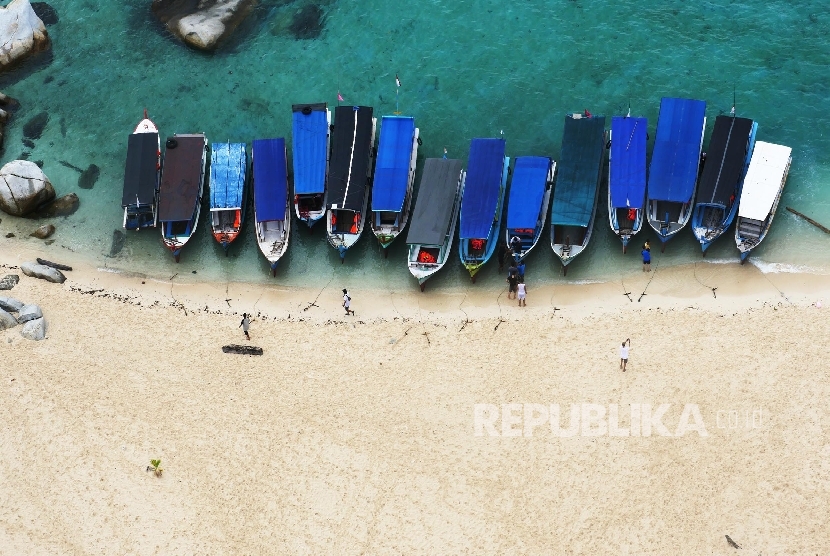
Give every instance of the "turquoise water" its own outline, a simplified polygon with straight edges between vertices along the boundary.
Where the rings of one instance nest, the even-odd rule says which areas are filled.
[[[325,22],[318,38],[299,40],[291,33],[292,20],[308,2],[263,1],[229,44],[213,55],[192,51],[172,39],[149,13],[150,0],[52,0],[61,21],[48,29],[54,41],[51,63],[30,65],[0,79],[0,88],[23,104],[7,132],[2,163],[28,152],[30,160],[40,160],[60,195],[75,191],[82,200],[78,213],[57,221],[56,258],[67,247],[94,259],[98,265],[165,276],[197,270],[200,278],[260,282],[272,280],[292,286],[324,284],[336,276],[340,285],[403,289],[417,286],[406,269],[406,248],[399,237],[386,260],[371,233],[367,231],[342,266],[320,227],[312,234],[295,224],[288,253],[274,280],[258,250],[250,224],[225,258],[203,219],[196,237],[184,248],[181,265],[175,264],[155,231],[128,234],[125,247],[115,258],[108,257],[113,231],[121,227],[120,197],[127,138],[146,107],[163,134],[205,132],[210,141],[250,141],[257,137],[290,136],[292,103],[326,101],[335,106],[339,89],[347,103],[373,105],[378,116],[395,111],[395,73],[401,77],[400,110],[415,117],[423,139],[418,158],[448,155],[466,160],[471,137],[497,136],[503,129],[509,156],[548,155],[558,159],[565,112],[588,109],[595,114],[623,115],[630,104],[633,114],[647,116],[652,139],[662,95],[706,99],[709,135],[716,115],[729,111],[736,88],[738,114],[759,121],[758,139],[792,146],[793,163],[784,198],[770,235],[751,257],[788,268],[830,270],[830,238],[782,209],[787,204],[830,226],[830,71],[829,16],[823,2],[661,2],[649,5],[629,0],[612,3],[585,0],[502,2],[493,0],[394,2],[330,0],[320,3]],[[607,222],[603,185],[595,230],[589,249],[574,261],[565,279],[545,235],[528,260],[528,278],[534,281],[603,280],[640,267],[636,254],[624,255]],[[700,250],[688,228],[656,257],[665,266],[700,260]],[[469,285],[469,280],[454,251],[450,263],[427,285],[431,291]],[[33,149],[21,144],[23,123],[45,109],[51,119]],[[102,171],[93,190],[78,189],[78,173],[59,161],[83,168],[96,163]],[[731,233],[709,249],[708,259],[738,259]],[[479,283],[494,284],[499,280],[494,260],[479,274]]]

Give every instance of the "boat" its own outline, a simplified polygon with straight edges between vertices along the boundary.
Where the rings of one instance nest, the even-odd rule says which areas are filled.
[[[213,143],[211,147],[210,180],[210,220],[213,235],[215,239],[223,248],[227,257],[229,245],[238,237],[246,215],[247,193],[246,183],[247,171],[247,149],[245,143]]]
[[[160,140],[157,126],[149,119],[145,109],[144,117],[129,136],[122,197],[122,208],[124,209],[123,226],[125,230],[138,230],[144,228],[156,227],[158,222],[157,203],[161,164]]]
[[[549,157],[524,156],[515,158],[507,206],[506,243],[515,249],[513,253],[516,262],[523,260],[537,243],[542,234],[549,209],[550,198],[556,167],[556,163]]]
[[[459,245],[460,257],[462,263],[468,271],[473,282],[481,267],[489,260],[496,248],[498,241],[501,224],[510,157],[505,156],[505,143],[504,139],[484,138],[472,139],[469,156],[467,174],[461,196]]]
[[[253,140],[252,148],[253,184],[254,194],[254,216],[257,242],[260,250],[269,262],[272,274],[275,275],[278,262],[287,250],[291,225],[291,206],[288,199],[287,158],[285,142],[283,138]]]
[[[292,140],[293,153],[294,209],[299,220],[306,223],[310,228],[326,214],[326,181],[328,169],[331,115],[325,103],[293,105]]]
[[[371,204],[371,227],[380,244],[385,250],[407,225],[413,193],[417,152],[420,140],[419,131],[415,124],[413,117],[395,116],[383,116],[381,122],[381,131],[375,165]],[[389,251],[384,251],[387,256]]]
[[[647,190],[647,216],[649,224],[657,233],[665,250],[665,243],[683,229],[690,220],[700,164],[703,138],[706,122],[706,101],[674,98],[662,98],[655,140],[649,172]]]
[[[373,116],[373,108],[362,106],[338,106],[335,110],[335,122],[332,133],[330,162],[328,172],[328,183],[326,224],[328,241],[340,254],[342,263],[345,259],[346,251],[357,242],[364,228],[372,176],[376,120]]]
[[[735,238],[743,264],[753,248],[760,244],[768,232],[779,203],[792,161],[792,148],[761,141],[756,141],[744,182],[738,208]]]
[[[631,238],[642,229],[646,194],[646,162],[647,118],[627,117],[613,117],[609,136],[610,144],[609,160],[608,211],[611,229],[621,239],[624,254]]]
[[[567,265],[586,248],[590,240],[596,213],[600,180],[605,146],[605,117],[589,115],[577,113],[566,115],[565,121],[558,175],[553,195],[553,204],[551,220],[551,247],[563,265],[563,272],[567,275]]]
[[[208,143],[204,134],[177,134],[167,139],[163,169],[159,191],[159,212],[158,219],[161,224],[161,233],[164,244],[172,253],[176,261],[179,262],[181,250],[193,235],[197,229],[205,183]]]
[[[426,281],[444,266],[449,257],[457,223],[461,194],[465,181],[465,175],[461,160],[430,158],[425,161],[420,181],[418,197],[412,215],[406,241],[408,248],[408,269],[417,280],[423,292]]]
[[[695,237],[700,243],[704,256],[708,247],[730,227],[736,215],[744,177],[747,171],[753,151],[758,124],[750,119],[734,117],[734,113],[730,116],[721,115],[716,118],[699,183],[695,204],[692,212],[691,225]]]

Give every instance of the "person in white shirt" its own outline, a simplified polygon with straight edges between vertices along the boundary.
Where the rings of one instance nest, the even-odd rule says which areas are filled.
[[[517,286],[517,291],[518,293],[517,296],[519,307],[526,306],[526,295],[527,291],[526,284],[521,279]]]
[[[629,355],[630,343],[630,339],[625,339],[627,340],[623,341],[620,349],[620,354],[621,360],[620,367],[624,373],[625,372]]]
[[[348,294],[346,289],[343,289],[343,304],[342,304],[346,312],[346,315],[350,315],[348,314],[354,315],[354,311],[350,309],[350,297]]]

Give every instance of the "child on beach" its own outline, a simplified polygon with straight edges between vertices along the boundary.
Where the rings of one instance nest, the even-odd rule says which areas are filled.
[[[343,289],[343,301],[342,305],[346,312],[347,317],[349,314],[354,315],[354,311],[350,309],[350,297],[348,294],[346,289]]]
[[[526,298],[527,288],[524,280],[520,278],[519,282],[517,286],[518,296],[518,303],[520,307],[526,306]]]
[[[630,343],[630,339],[626,339],[626,340],[622,342],[622,345],[620,349],[620,356],[621,358],[620,367],[624,373],[625,372],[629,355]]]
[[[250,341],[249,331],[250,319],[247,313],[243,313],[243,318],[239,326],[242,328],[246,339]]]

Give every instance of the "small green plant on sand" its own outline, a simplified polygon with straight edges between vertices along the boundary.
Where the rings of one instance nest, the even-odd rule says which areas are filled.
[[[162,477],[163,470],[160,466],[161,460],[159,459],[152,459],[151,462],[154,474],[158,477]]]

